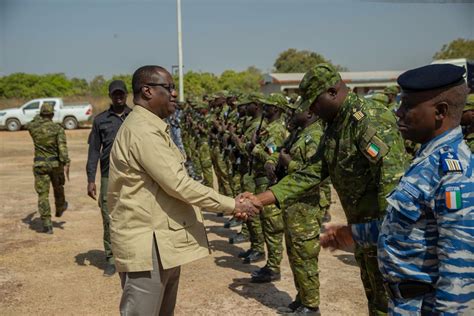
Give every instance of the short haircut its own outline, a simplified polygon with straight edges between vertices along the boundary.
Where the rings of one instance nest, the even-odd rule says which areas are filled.
[[[132,88],[134,96],[135,97],[139,95],[142,87],[147,83],[153,82],[153,78],[156,74],[158,72],[169,73],[166,69],[160,66],[154,65],[146,65],[148,66],[143,66],[137,69],[134,73],[132,79]]]
[[[446,102],[449,106],[449,114],[453,119],[457,121],[461,119],[462,114],[464,106],[465,106],[466,100],[469,90],[466,84],[460,84],[445,90],[438,94],[433,100],[436,103],[442,102]]]

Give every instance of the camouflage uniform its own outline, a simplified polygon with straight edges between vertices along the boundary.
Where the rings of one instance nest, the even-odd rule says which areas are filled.
[[[474,153],[474,122],[471,121],[469,126],[463,126],[463,131],[464,139],[466,142],[472,153],[473,151]],[[474,94],[469,94],[467,100],[467,102],[464,108],[464,113],[470,111],[474,111]]]
[[[253,174],[256,184],[256,193],[265,192],[268,188],[269,183],[264,170],[264,165],[269,156],[269,151],[282,146],[283,142],[287,135],[286,127],[282,118],[279,118],[266,126],[261,132],[261,143],[256,145],[252,151],[254,159]],[[276,273],[280,273],[280,265],[282,258],[283,244],[283,225],[282,210],[273,205],[264,207],[264,210],[260,214],[261,223],[264,237],[268,252],[268,255],[266,267]]]
[[[385,88],[383,92],[388,98],[390,96],[388,95],[393,95],[397,96],[399,92],[398,86],[394,85],[393,85]],[[397,109],[399,105],[395,99],[394,101],[388,104],[388,109],[391,111],[396,112]]]
[[[64,169],[64,165],[69,164],[69,160],[65,133],[63,128],[58,124],[49,119],[40,116],[36,116],[33,121],[28,124],[27,128],[34,142],[35,153],[33,170],[35,181],[35,189],[38,195],[38,208],[44,228],[52,227],[51,216],[51,210],[49,202],[49,196],[50,182],[53,187],[56,210],[56,214],[62,213],[67,207],[67,202],[65,201],[64,186],[65,182]],[[49,104],[44,104],[41,109],[41,114],[50,114],[54,113],[53,107]]]
[[[385,94],[381,93],[376,93],[372,95],[370,99],[375,102],[379,103],[387,108],[389,108],[389,100],[387,96]]]
[[[317,308],[320,304],[318,257],[320,248],[319,237],[323,217],[330,204],[330,188],[327,180],[318,188],[314,188],[306,193],[305,196],[283,210],[283,217],[285,228],[285,237],[287,254],[292,271],[297,295],[295,301],[311,308]],[[291,174],[305,166],[316,153],[323,130],[320,122],[314,122],[299,133],[293,144],[289,144],[289,153],[292,158],[288,167],[288,173]],[[278,153],[274,153],[267,161],[278,165]]]
[[[271,189],[281,207],[286,208],[329,177],[339,196],[349,224],[366,222],[383,217],[387,205],[385,197],[394,187],[405,170],[407,159],[402,140],[398,132],[394,115],[384,107],[361,98],[349,91],[336,117],[325,130],[318,152],[304,168],[287,176]],[[370,315],[378,315],[387,313],[387,296],[383,287],[383,279],[377,267],[377,259],[376,246],[365,247],[357,246],[355,256],[361,271],[361,276],[368,301]],[[321,63],[306,73],[300,85],[303,95],[302,110],[308,109],[318,96],[332,86],[341,81],[340,76],[332,66]]]

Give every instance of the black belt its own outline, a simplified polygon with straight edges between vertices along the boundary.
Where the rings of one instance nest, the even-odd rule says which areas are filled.
[[[58,157],[34,157],[34,161],[57,161],[59,160]]]
[[[385,282],[384,287],[388,295],[392,299],[410,299],[426,295],[426,294],[433,293],[434,289],[432,285],[426,283],[414,281],[404,281],[406,282],[394,283]]]

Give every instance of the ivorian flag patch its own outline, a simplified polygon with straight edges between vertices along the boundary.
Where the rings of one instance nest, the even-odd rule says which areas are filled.
[[[447,187],[445,193],[445,197],[446,207],[449,209],[453,210],[457,210],[461,208],[462,206],[462,202],[461,189],[458,187]]]
[[[380,151],[380,149],[376,144],[372,143],[370,143],[367,148],[366,151],[369,155],[370,156],[373,158],[377,157]]]

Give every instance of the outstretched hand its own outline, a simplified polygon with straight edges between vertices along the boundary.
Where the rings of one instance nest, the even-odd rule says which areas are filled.
[[[246,221],[250,217],[254,216],[260,212],[263,208],[262,204],[252,193],[246,192],[238,195],[235,199],[235,204],[234,217],[241,220]]]
[[[320,235],[320,243],[323,248],[328,248],[332,251],[338,249],[342,250],[346,250],[352,247],[355,243],[352,236],[352,232],[350,226],[347,225],[329,224],[324,225],[325,232]]]

